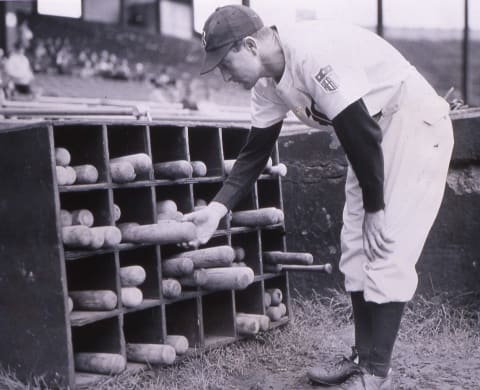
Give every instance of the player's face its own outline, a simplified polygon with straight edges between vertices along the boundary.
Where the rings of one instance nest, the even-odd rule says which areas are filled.
[[[256,83],[260,77],[258,56],[255,55],[249,50],[242,45],[239,50],[233,49],[229,51],[229,52],[218,66],[223,78],[227,82],[235,82],[241,84],[246,89],[251,89]]]

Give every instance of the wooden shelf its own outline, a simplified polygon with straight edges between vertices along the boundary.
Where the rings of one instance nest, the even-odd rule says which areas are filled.
[[[70,314],[70,321],[72,326],[82,326],[93,323],[98,321],[117,316],[122,312],[118,309],[108,311],[72,311]]]
[[[237,311],[262,313],[265,288],[270,286],[282,288],[289,313],[288,274],[262,274],[262,250],[286,250],[284,223],[258,227],[231,227],[228,217],[223,218],[209,245],[241,246],[246,252],[245,262],[255,273],[253,283],[244,290],[209,291],[198,288],[184,290],[177,299],[164,299],[162,293],[162,260],[179,251],[175,244],[162,245],[122,243],[115,247],[91,250],[64,248],[61,238],[60,210],[90,209],[95,218],[94,226],[114,226],[119,223],[136,221],[141,224],[151,224],[157,221],[157,201],[173,199],[183,214],[193,211],[196,200],[211,201],[226,179],[224,160],[236,158],[248,137],[249,129],[224,123],[198,122],[70,121],[31,123],[3,131],[0,135],[0,168],[4,183],[3,200],[9,207],[2,220],[5,236],[4,257],[11,259],[5,267],[5,278],[0,279],[0,289],[5,292],[6,311],[11,313],[12,323],[0,328],[0,363],[6,367],[22,367],[16,371],[19,379],[39,375],[56,387],[72,389],[105,380],[107,376],[74,371],[74,353],[80,351],[101,351],[125,355],[126,342],[161,343],[167,334],[182,334],[189,340],[190,348],[186,355],[179,356],[176,362],[196,353],[231,343],[243,338],[237,333],[235,315]],[[152,172],[137,175],[137,180],[127,183],[113,183],[109,168],[109,159],[135,153],[146,153],[154,163],[174,160],[203,161],[207,167],[207,176],[172,180],[158,180]],[[99,172],[99,182],[94,184],[57,186],[55,163],[55,147],[65,147],[72,153],[71,165],[93,164]],[[283,210],[281,178],[262,174],[251,192],[241,201],[240,210],[254,209],[273,206]],[[75,290],[110,290],[118,296],[118,307],[110,311],[68,311],[68,294]],[[139,264],[146,271],[146,280],[138,287],[146,298],[136,307],[123,307],[120,301],[121,293],[120,268]],[[142,370],[148,366],[129,362],[126,370]],[[122,215],[116,223],[114,217],[114,205],[119,205]],[[18,269],[31,270],[31,276],[18,277]],[[271,156],[275,164],[279,163],[278,146]],[[272,328],[286,323],[288,318],[272,324]],[[39,364],[37,356],[49,356]]]

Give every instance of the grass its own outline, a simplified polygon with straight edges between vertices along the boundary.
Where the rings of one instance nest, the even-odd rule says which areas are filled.
[[[97,390],[182,390],[186,389],[223,390],[245,389],[254,390],[274,388],[302,388],[303,375],[301,371],[316,361],[331,359],[335,353],[348,351],[348,342],[340,346],[338,334],[344,330],[351,334],[351,309],[348,295],[338,290],[329,290],[327,296],[313,292],[310,298],[298,297],[293,300],[294,317],[288,325],[233,344],[191,357],[172,367],[161,367],[138,373],[127,373],[111,378],[92,387]],[[442,344],[444,339],[448,344],[446,348],[450,348],[457,343],[474,347],[479,345],[478,325],[479,327],[480,299],[475,293],[453,295],[440,294],[430,298],[419,296],[407,305],[398,342],[425,346]],[[12,373],[5,372],[0,377],[0,390],[34,390],[47,389],[41,379],[35,378],[27,385],[20,384]],[[292,380],[291,387],[274,387],[284,385]],[[264,381],[270,381],[270,388]]]

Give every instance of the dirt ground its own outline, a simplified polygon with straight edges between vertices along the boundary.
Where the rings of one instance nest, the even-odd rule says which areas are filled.
[[[393,360],[394,389],[455,390],[471,390],[480,389],[480,344],[472,341],[471,337],[464,334],[439,335],[434,338],[428,338],[428,343],[423,343],[420,337],[414,344],[400,338],[396,344]],[[272,361],[262,366],[248,367],[243,374],[232,378],[232,388],[250,390],[287,390],[322,389],[323,387],[312,386],[305,377],[306,370],[310,365],[334,363],[336,354],[348,353],[353,342],[353,326],[348,326],[339,329],[326,337],[324,331],[320,330],[315,334],[311,334],[313,346],[312,353],[307,353],[302,356],[292,356],[292,359],[285,361]],[[323,348],[328,345],[328,350],[319,350],[320,344]]]

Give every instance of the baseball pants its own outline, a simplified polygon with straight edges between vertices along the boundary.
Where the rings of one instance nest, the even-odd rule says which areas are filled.
[[[362,191],[350,165],[348,169],[345,189],[346,201],[343,214],[343,226],[341,236],[342,255],[340,261],[340,270],[345,274],[345,285],[347,292],[363,291],[365,300],[377,303],[394,302],[407,302],[413,297],[418,281],[415,266],[419,258],[425,242],[436,217],[443,197],[449,163],[453,147],[453,136],[452,125],[448,115],[449,106],[417,72],[413,71],[402,83],[395,95],[383,110],[378,121],[383,133],[382,147],[385,173],[384,186],[386,233],[395,242],[391,245],[393,252],[388,254],[386,259],[376,259],[370,263],[364,252],[362,227],[364,215]]]

